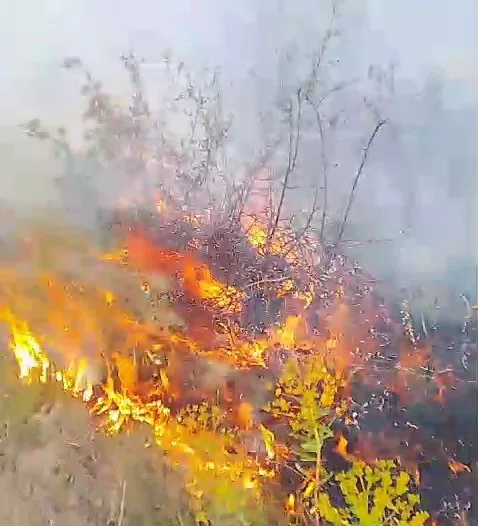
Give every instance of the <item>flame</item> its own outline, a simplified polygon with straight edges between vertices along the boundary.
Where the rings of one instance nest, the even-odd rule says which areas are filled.
[[[462,473],[466,472],[471,473],[471,468],[467,465],[460,462],[455,459],[450,459],[448,463],[449,470],[455,475],[453,476],[457,476]]]
[[[290,350],[294,348],[297,340],[297,336],[301,327],[300,325],[304,320],[299,316],[288,316],[283,326],[279,327],[272,332],[272,343],[279,345],[285,349]]]
[[[305,236],[299,241],[293,231],[283,228],[278,228],[272,233],[265,219],[261,219],[253,216],[243,216],[242,221],[242,225],[244,230],[247,234],[249,242],[257,251],[259,255],[264,256],[268,254],[280,256],[288,263],[295,266],[304,266],[308,264],[317,264],[319,260],[316,250],[317,244]]]
[[[308,309],[315,310],[320,290],[317,280],[300,280],[318,260],[314,245],[303,247],[287,229],[278,228],[272,236],[262,220],[244,220],[250,245],[262,256],[280,255],[295,272],[281,277],[270,285],[274,293],[269,296],[285,301],[286,320],[270,327],[254,338],[249,331],[235,326],[243,310],[247,293],[237,287],[219,279],[204,261],[192,252],[202,245],[197,239],[187,241],[188,250],[184,252],[157,245],[145,235],[130,234],[124,250],[103,254],[98,259],[121,265],[122,270],[140,275],[144,296],[151,297],[151,283],[155,276],[167,276],[176,284],[174,309],[180,309],[183,294],[191,313],[185,330],[156,330],[140,316],[124,307],[122,295],[113,287],[89,287],[95,291],[87,296],[87,286],[59,278],[56,272],[39,272],[38,282],[45,293],[45,318],[49,330],[38,329],[32,305],[16,309],[14,292],[7,296],[6,307],[0,313],[0,319],[8,323],[11,333],[11,347],[19,367],[19,377],[28,383],[38,377],[41,382],[56,381],[71,395],[84,401],[95,416],[101,419],[103,431],[112,436],[136,422],[144,422],[152,427],[156,441],[179,467],[190,463],[190,468],[232,479],[246,489],[260,491],[261,481],[277,474],[269,464],[292,458],[294,453],[292,445],[280,444],[281,437],[257,422],[257,407],[242,392],[227,391],[227,381],[215,369],[214,386],[184,383],[186,357],[200,357],[235,371],[245,368],[270,366],[275,358],[280,363],[276,370],[281,371],[284,356],[294,356],[294,363],[309,355],[319,355],[327,365],[332,362],[337,383],[345,385],[356,371],[376,372],[366,362],[381,347],[373,333],[373,320],[378,318],[377,310],[366,299],[361,301],[360,322],[356,323],[357,312],[347,298],[348,276],[329,286],[327,299],[331,304],[320,313],[327,331],[312,330]],[[201,448],[188,420],[177,416],[177,410],[197,387],[194,402],[223,398],[228,420],[241,431],[261,432],[266,450],[261,452],[263,459],[250,458],[240,462],[229,452],[230,438],[221,437],[222,458],[213,458]],[[432,346],[414,339],[401,347],[397,364],[380,377],[380,381],[399,395],[402,402],[415,396],[431,363]],[[400,456],[403,447],[384,432],[374,437],[363,434],[353,448],[343,434],[336,436],[335,452],[350,462],[360,459],[372,464],[378,458],[397,458],[419,484],[420,478],[417,450],[411,447]],[[445,403],[447,395],[455,387],[456,379],[450,370],[444,369],[434,373],[432,399]],[[472,468],[451,458],[447,464],[454,477]],[[53,340],[67,359],[60,367],[53,353],[45,353]],[[92,373],[99,365],[93,360],[101,354],[106,371],[102,378],[92,381]],[[296,495],[290,494],[285,502],[288,514],[296,513]],[[205,221],[202,216],[192,215],[182,218],[196,228]],[[140,359],[146,361],[151,375],[140,380]],[[202,492],[192,480],[187,487],[192,495]],[[341,393],[340,408],[351,402]],[[80,353],[88,346],[95,347],[86,357]],[[346,415],[346,425],[355,425],[353,417]],[[330,395],[325,388],[320,401]],[[16,282],[11,274],[5,281]],[[161,202],[161,214],[167,213]],[[214,331],[220,323],[223,331]],[[25,285],[24,297],[30,289]],[[74,346],[79,352],[69,352]],[[96,338],[87,339],[91,332]]]
[[[155,201],[155,205],[157,213],[161,215],[162,214],[166,214],[171,211],[165,200],[158,192],[156,195]]]
[[[335,448],[335,451],[348,461],[352,462],[358,458],[351,454],[347,452],[348,441],[341,433],[338,438],[337,444]]]
[[[238,423],[243,430],[250,430],[253,426],[254,421],[253,414],[253,408],[251,404],[246,402],[241,402],[236,410],[237,414],[237,419]]]
[[[286,513],[289,515],[293,515],[296,513],[296,509],[295,496],[294,494],[289,494],[289,495],[286,502]]]
[[[139,269],[176,275],[183,279],[184,287],[193,297],[210,302],[216,307],[232,313],[241,311],[243,296],[235,287],[224,284],[214,278],[206,264],[195,258],[190,254],[182,254],[163,248],[155,246],[150,240],[143,236],[137,235],[131,235],[128,240],[127,249],[129,263]]]
[[[19,378],[31,381],[34,371],[39,371],[39,377],[41,382],[46,383],[50,366],[50,361],[41,349],[38,343],[34,337],[30,332],[26,323],[16,317],[8,310],[4,310],[0,315],[0,320],[6,321],[9,325],[12,335],[12,342],[11,347],[19,366]]]
[[[95,394],[93,384],[82,385],[88,364],[85,359],[62,370],[55,367],[45,354],[25,323],[6,310],[2,314],[2,319],[8,322],[12,332],[12,340],[11,347],[20,367],[19,377],[28,382],[32,381],[35,369],[41,372],[41,381],[46,383],[49,379],[59,382],[65,391],[75,397],[81,398],[88,403],[92,414],[103,417],[101,427],[107,435],[114,435],[133,422],[147,423],[153,428],[157,443],[175,458],[179,455],[186,455],[198,471],[212,471],[218,475],[226,475],[240,481],[246,490],[260,491],[260,479],[275,477],[275,470],[266,468],[251,458],[245,466],[227,454],[222,463],[206,461],[202,453],[187,443],[189,431],[172,417],[170,409],[163,403],[161,396],[165,392],[149,393],[150,401],[145,401],[135,392],[136,378],[134,360],[114,353],[113,358],[121,383],[121,390],[116,389],[112,376],[101,386],[100,393]],[[237,409],[238,417],[245,429],[252,427],[252,406],[243,401]],[[191,491],[196,491],[193,484]],[[167,380],[162,384],[168,384]]]

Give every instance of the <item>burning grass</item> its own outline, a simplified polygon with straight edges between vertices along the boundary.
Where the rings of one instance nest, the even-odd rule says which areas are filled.
[[[322,255],[314,242],[294,243],[293,232],[277,228],[272,239],[261,235],[261,222],[247,221],[235,230],[211,229],[205,221],[173,218],[160,211],[145,224],[117,222],[116,247],[108,252],[74,233],[42,227],[17,236],[1,267],[0,314],[11,336],[10,346],[27,390],[57,387],[85,404],[103,433],[109,437],[145,424],[164,455],[166,465],[181,476],[193,522],[217,524],[412,524],[445,524],[470,515],[473,464],[478,458],[473,414],[460,418],[452,409],[476,393],[466,377],[460,378],[439,350],[439,333],[420,341],[408,317],[404,328],[376,296],[367,277],[340,257],[326,273],[321,265]],[[453,421],[457,427],[452,437],[447,426]],[[456,495],[455,509],[448,503],[449,495]]]

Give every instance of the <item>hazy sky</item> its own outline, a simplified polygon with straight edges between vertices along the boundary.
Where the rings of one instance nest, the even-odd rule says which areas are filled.
[[[330,3],[325,0],[74,0],[0,0],[0,126],[11,125],[37,116],[49,124],[71,124],[79,111],[79,81],[70,73],[61,72],[59,65],[65,56],[79,56],[107,86],[107,90],[120,93],[127,82],[118,58],[121,53],[134,50],[151,64],[159,60],[165,48],[171,48],[176,56],[195,67],[205,63],[223,68],[225,79],[236,83],[230,90],[236,117],[255,116],[254,99],[258,94],[249,74],[252,69],[261,76],[261,81],[277,82],[278,50],[288,49],[302,54],[316,50],[329,17]],[[446,103],[456,108],[478,99],[478,1],[473,0],[349,0],[342,9],[344,25],[341,60],[346,73],[365,73],[369,64],[397,62],[399,77],[411,80],[412,91],[416,91],[431,70],[438,67],[457,83],[449,83]],[[0,195],[16,199],[41,199],[52,191],[51,180],[37,176],[38,168],[35,154],[24,156],[24,147],[9,159],[8,169],[3,168],[0,183]],[[444,206],[451,215],[463,208],[459,200],[452,206],[435,173],[433,165],[452,166],[452,154],[439,147],[425,155],[430,177],[420,197],[434,203],[435,220],[443,220]],[[448,245],[439,236],[446,235],[449,242],[456,237],[454,233],[434,228],[434,220],[430,219],[430,247],[418,246],[407,252],[412,259],[404,265],[407,269],[419,267],[420,250],[427,250],[425,269],[433,262],[446,267],[446,257],[457,255],[438,252]],[[16,151],[16,144],[6,144],[4,132],[1,139],[2,152]],[[415,177],[415,173],[396,164],[396,171],[399,176]],[[392,172],[393,161],[385,159],[384,171]],[[467,161],[473,162],[474,152],[470,150]],[[19,141],[9,134],[6,141]],[[259,94],[267,93],[263,83]],[[396,232],[398,223],[389,222]],[[38,147],[28,143],[28,151]],[[154,67],[150,68],[148,75],[154,75]]]
[[[51,93],[58,80],[57,64],[66,55],[78,55],[104,76],[113,76],[116,56],[132,47],[152,60],[168,45],[179,55],[193,61],[206,61],[234,69],[237,77],[246,69],[268,60],[274,46],[290,39],[313,33],[324,21],[322,14],[329,4],[322,0],[239,0],[232,2],[222,0],[84,0],[0,0],[0,59],[1,115],[9,121],[24,109],[48,107],[54,101],[56,107],[71,103],[69,93]],[[357,53],[357,60],[398,58],[402,75],[417,77],[428,67],[439,64],[452,75],[473,84],[477,89],[477,0],[363,0],[349,0],[348,5],[361,12],[354,30],[359,37],[362,54]]]

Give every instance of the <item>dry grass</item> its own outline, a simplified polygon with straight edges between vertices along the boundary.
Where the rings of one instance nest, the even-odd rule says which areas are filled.
[[[0,523],[15,526],[39,526],[52,525],[85,526],[89,525],[114,526],[190,525],[179,481],[165,466],[158,448],[147,448],[148,431],[139,429],[132,433],[115,437],[105,437],[94,429],[90,416],[81,403],[70,399],[51,386],[23,385],[16,379],[15,365],[4,351],[0,359]]]

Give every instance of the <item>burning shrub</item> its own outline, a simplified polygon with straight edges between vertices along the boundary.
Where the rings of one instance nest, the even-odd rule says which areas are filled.
[[[386,120],[378,120],[365,146],[337,237],[330,246],[325,242],[326,199],[318,239],[310,234],[315,212],[319,210],[318,191],[304,225],[297,227],[282,218],[285,195],[297,162],[302,112],[307,104],[320,118],[314,78],[298,89],[285,108],[289,132],[289,154],[277,194],[272,177],[266,190],[271,202],[255,210],[250,199],[256,174],[268,159],[250,171],[239,186],[229,180],[222,154],[229,123],[221,114],[216,80],[198,89],[185,74],[186,90],[175,100],[183,114],[194,118],[189,141],[172,141],[153,118],[142,91],[139,62],[132,56],[122,57],[134,88],[130,108],[120,107],[76,58],[65,63],[85,72],[87,147],[75,154],[62,131],[55,135],[44,130],[36,120],[29,123],[29,133],[52,141],[75,173],[75,160],[94,164],[104,179],[100,183],[124,193],[111,199],[114,210],[102,210],[103,230],[87,236],[54,221],[40,223],[21,232],[12,255],[0,267],[0,311],[12,334],[12,349],[20,365],[20,375],[28,379],[33,369],[40,372],[40,382],[58,381],[66,391],[85,400],[106,434],[113,435],[137,422],[150,424],[155,440],[165,452],[167,461],[181,471],[196,521],[221,523],[232,518],[242,525],[269,524],[261,502],[272,490],[289,495],[285,506],[295,522],[369,525],[394,524],[423,525],[428,514],[418,511],[419,498],[409,493],[410,476],[398,469],[398,462],[412,473],[432,462],[450,465],[443,440],[469,464],[475,458],[473,441],[460,448],[436,430],[428,436],[433,462],[408,444],[421,436],[408,408],[416,399],[429,400],[425,383],[436,382],[441,403],[455,387],[455,374],[445,375],[435,364],[430,342],[421,345],[404,308],[405,336],[401,320],[393,316],[374,291],[373,280],[340,254],[340,245],[356,188],[373,141]],[[62,179],[61,189],[71,216],[77,221],[82,212],[75,200],[75,177]],[[374,425],[380,427],[374,440],[362,440]],[[332,448],[338,426],[342,441]],[[456,460],[453,464],[454,477],[462,465]],[[397,458],[396,464],[376,458]],[[206,137],[195,135],[199,127]],[[284,483],[280,489],[271,480]],[[286,480],[285,471],[295,476]]]
[[[293,487],[287,510],[296,518],[311,521],[320,516],[333,524],[357,522],[424,524],[425,514],[415,510],[418,499],[406,496],[410,476],[396,471],[390,462],[374,462],[378,451],[352,439],[374,398],[359,407],[354,398],[379,385],[359,374],[362,370],[378,375],[377,361],[370,357],[370,345],[378,346],[373,333],[368,332],[368,319],[360,321],[374,307],[371,295],[358,310],[348,299],[355,296],[359,280],[345,272],[338,291],[322,319],[327,329],[326,339],[310,329],[307,312],[313,302],[292,303],[297,313],[259,333],[245,326],[242,310],[248,300],[243,287],[227,284],[210,270],[200,250],[191,246],[184,255],[175,247],[155,243],[150,237],[130,237],[123,242],[127,249],[104,254],[91,241],[76,241],[74,230],[44,237],[42,229],[32,229],[25,244],[24,230],[15,250],[3,261],[1,289],[2,317],[12,333],[12,348],[20,367],[20,376],[29,379],[35,369],[43,382],[58,380],[65,390],[84,399],[106,434],[113,435],[137,421],[149,424],[170,465],[181,471],[196,519],[217,522],[238,516],[243,524],[268,524],[260,501],[272,491],[271,479]],[[420,350],[397,340],[405,349],[400,368],[389,367],[380,374],[390,388],[413,385],[415,397],[423,382],[415,374],[423,360]],[[386,433],[382,439],[390,446],[384,458],[400,450],[401,464],[414,470],[409,450],[402,451],[399,442]],[[330,445],[337,437],[338,425],[351,440],[348,446],[343,434],[333,453],[352,467],[336,466],[341,475],[334,475],[328,464],[334,461]],[[369,491],[372,501],[365,512],[361,498],[353,499],[351,488]],[[294,289],[269,289],[271,297],[294,296]],[[256,255],[258,268],[267,256]],[[444,398],[448,384],[441,385],[440,396]],[[342,496],[337,495],[334,483],[338,483]],[[293,471],[295,480],[284,475]],[[397,338],[392,330],[388,338]]]

